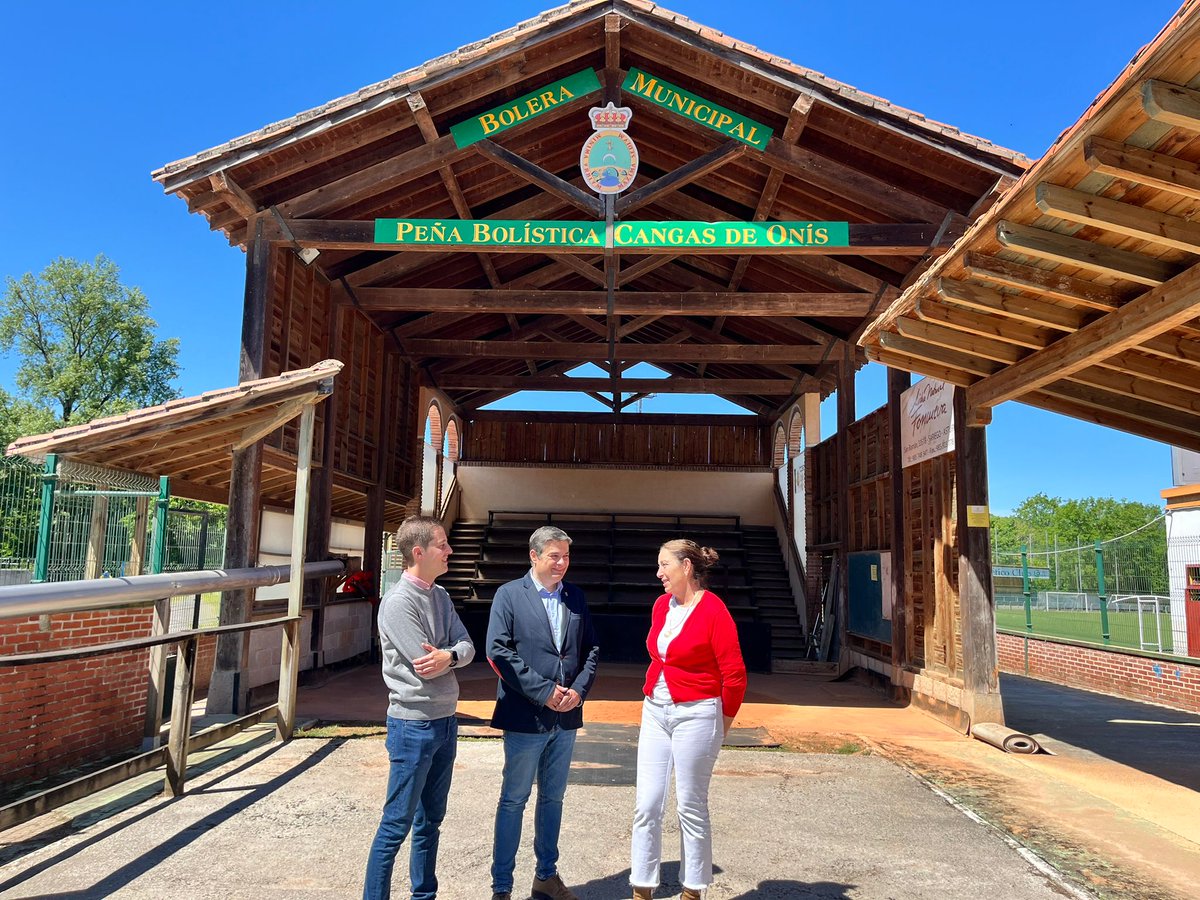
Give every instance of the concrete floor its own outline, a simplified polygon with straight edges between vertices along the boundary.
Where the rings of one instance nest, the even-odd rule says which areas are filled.
[[[921,711],[893,706],[863,686],[815,676],[754,676],[735,730],[745,744],[762,743],[764,734],[796,752],[723,750],[712,792],[719,873],[709,895],[715,898],[1063,897],[1083,886],[1098,897],[1195,898],[1200,880],[1200,799],[1194,790],[1200,757],[1200,717],[1006,676],[1003,685],[1010,724],[1034,733],[1055,755],[1012,756],[957,734]],[[365,853],[377,820],[387,766],[380,738],[300,740],[276,746],[264,730],[244,736],[244,747],[215,755],[210,771],[195,776],[184,799],[153,799],[154,784],[123,803],[100,797],[87,810],[56,813],[0,837],[0,895],[7,897],[350,897],[358,894]],[[591,696],[569,791],[562,870],[584,900],[626,897],[628,842],[641,668],[605,666]],[[440,867],[443,898],[478,896],[489,890],[490,827],[501,763],[499,742],[466,740],[461,745]],[[387,706],[377,668],[364,666],[301,690],[300,717],[340,722],[380,722]],[[484,735],[496,681],[485,664],[461,671],[463,731]],[[670,834],[661,897],[677,893],[675,836]],[[518,866],[520,889],[532,865],[526,845]],[[396,896],[402,896],[406,868],[396,873]]]

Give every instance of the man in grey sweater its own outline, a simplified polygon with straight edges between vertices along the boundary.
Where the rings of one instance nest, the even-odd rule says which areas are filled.
[[[386,745],[391,763],[382,818],[370,850],[363,894],[364,900],[387,900],[390,896],[392,868],[399,848],[411,830],[410,873],[413,900],[432,900],[437,896],[436,861],[440,827],[445,814],[456,752],[458,683],[452,669],[468,664],[475,654],[473,645],[445,590],[433,582],[447,571],[452,550],[440,522],[428,517],[407,517],[397,533],[397,546],[406,567],[403,576],[381,601],[378,615],[383,677],[389,691]]]

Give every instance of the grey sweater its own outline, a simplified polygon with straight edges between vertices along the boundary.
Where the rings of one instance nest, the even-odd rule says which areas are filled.
[[[393,718],[412,720],[430,720],[454,715],[459,694],[458,683],[453,669],[446,669],[438,675],[428,679],[418,675],[412,661],[429,653],[420,644],[427,643],[437,649],[456,650],[458,655],[458,666],[464,666],[473,660],[474,647],[445,589],[435,584],[430,590],[424,590],[404,576],[382,598],[378,615],[378,622],[383,660],[382,673],[390,695],[388,715]]]

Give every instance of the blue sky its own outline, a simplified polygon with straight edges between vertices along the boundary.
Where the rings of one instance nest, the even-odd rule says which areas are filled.
[[[328,101],[542,12],[550,2],[458,2],[450,4],[293,2],[288,4],[21,3],[5,10],[7,42],[0,63],[8,110],[0,137],[0,170],[7,176],[0,197],[0,277],[40,271],[57,255],[90,259],[103,252],[120,266],[124,282],[144,289],[163,335],[181,338],[181,390],[188,395],[235,382],[245,257],[149,178],[153,169]],[[929,0],[925,3],[680,0],[667,6],[699,22],[908,108],[1036,158],[1176,12],[1175,0],[1065,0],[993,3]],[[1109,495],[1158,504],[1170,477],[1169,450],[1162,445],[1010,403],[999,408],[988,434],[993,511],[1004,512],[1038,490],[1065,497]],[[858,412],[864,414],[883,402],[883,371],[872,364],[858,376]],[[10,387],[14,362],[0,359],[0,384]],[[834,418],[832,401],[826,401],[823,434],[829,434]]]

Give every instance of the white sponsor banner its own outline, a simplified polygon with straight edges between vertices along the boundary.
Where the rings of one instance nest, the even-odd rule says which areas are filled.
[[[909,466],[954,450],[953,385],[933,378],[925,378],[901,394],[901,434],[903,467]]]
[[[1173,478],[1173,486],[1177,487],[1191,485],[1200,483],[1200,453],[1176,447],[1171,447]]]

